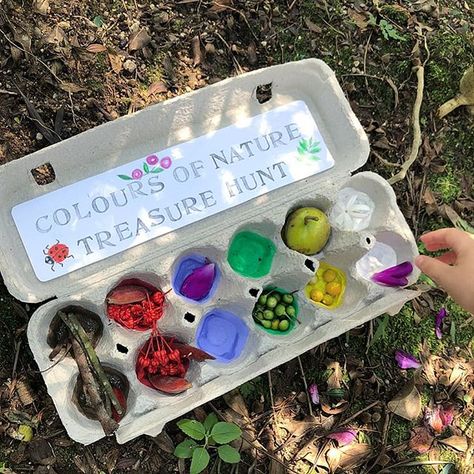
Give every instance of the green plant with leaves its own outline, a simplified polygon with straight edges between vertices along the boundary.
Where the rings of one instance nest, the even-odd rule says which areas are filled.
[[[369,18],[368,25],[379,29],[386,40],[390,40],[392,39],[400,41],[405,41],[408,39],[404,36],[399,34],[395,27],[385,19],[381,19],[377,21],[376,17],[369,12]]]
[[[322,150],[319,146],[321,142],[313,141],[312,137],[308,139],[303,138],[299,141],[297,150],[298,152],[298,160],[302,160],[304,158],[308,158],[314,161],[318,161],[320,158],[317,154]]]
[[[190,474],[197,474],[201,472],[208,466],[211,456],[208,451],[216,450],[219,459],[225,463],[234,464],[240,462],[240,453],[234,448],[228,444],[241,436],[241,430],[235,423],[219,422],[216,414],[212,413],[208,415],[203,423],[196,420],[188,419],[181,420],[177,423],[179,428],[189,437],[176,446],[174,453],[176,457],[184,459],[191,459]]]

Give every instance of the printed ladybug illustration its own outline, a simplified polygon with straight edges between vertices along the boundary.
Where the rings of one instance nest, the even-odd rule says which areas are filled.
[[[42,251],[46,255],[45,259],[45,263],[51,265],[51,270],[55,272],[54,268],[55,262],[63,266],[63,261],[68,258],[74,258],[74,256],[69,254],[69,248],[66,244],[61,243],[57,239],[57,243],[50,247],[49,245]]]

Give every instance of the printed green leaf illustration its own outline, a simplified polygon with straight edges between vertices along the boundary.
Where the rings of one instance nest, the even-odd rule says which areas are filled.
[[[154,173],[159,173],[165,170],[162,168],[154,168],[149,172]]]
[[[193,453],[192,458],[190,469],[190,474],[198,474],[204,470],[207,466],[209,462],[210,458],[208,451],[203,447],[200,446],[195,449]]]
[[[223,444],[228,443],[240,437],[241,435],[241,429],[236,425],[232,423],[222,422],[217,422],[213,427],[211,433],[212,438],[219,444]]]
[[[195,441],[191,439],[187,439],[177,445],[174,451],[174,455],[179,458],[188,459],[186,458],[191,458],[193,453],[194,448],[197,446]]]
[[[206,434],[206,431],[202,423],[195,420],[183,419],[177,423],[178,427],[186,434],[192,438],[196,440],[203,440]]]
[[[118,175],[119,178],[123,180],[132,180],[132,178],[126,175]]]
[[[308,139],[304,138],[300,140],[297,148],[298,154],[298,160],[307,159],[315,161],[321,160],[318,154],[321,150],[319,146],[321,142],[315,141],[314,142],[312,137]]]
[[[149,173],[150,170],[149,167],[147,163],[144,163],[143,165],[143,169],[145,173]]]

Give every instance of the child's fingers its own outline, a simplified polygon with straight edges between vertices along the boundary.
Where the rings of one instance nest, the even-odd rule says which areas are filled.
[[[455,263],[456,263],[457,258],[457,254],[453,251],[449,251],[440,256],[436,257],[436,261],[437,260],[446,264],[451,265]]]
[[[434,258],[429,257],[425,256],[418,256],[415,260],[415,264],[421,271],[427,275],[437,283],[446,289],[449,284],[454,268]]]
[[[435,251],[448,248],[452,249],[458,253],[460,252],[469,245],[472,245],[472,241],[468,233],[452,228],[447,228],[431,232],[420,237],[421,240],[429,251]]]

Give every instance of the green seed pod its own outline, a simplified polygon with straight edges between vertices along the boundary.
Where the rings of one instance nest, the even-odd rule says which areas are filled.
[[[261,305],[265,305],[267,301],[267,296],[268,298],[267,294],[261,294],[259,298],[258,299],[258,303]]]
[[[278,316],[282,316],[285,314],[286,308],[283,304],[282,305],[281,303],[276,306],[274,311],[277,317]]]
[[[276,297],[275,296],[271,296],[267,298],[267,300],[266,304],[267,308],[272,309],[276,307],[278,303],[278,301]]]
[[[276,319],[272,321],[271,328],[274,330],[278,330],[280,321],[277,319]]]
[[[262,320],[264,321],[261,321],[262,326],[267,329],[270,329],[272,324],[271,321],[266,320]]]
[[[289,323],[288,320],[281,320],[279,323],[278,329],[283,332],[283,331],[287,331],[289,327]]]
[[[254,318],[260,321],[262,321],[264,318],[263,312],[261,311],[256,311],[254,315]]]
[[[293,295],[289,294],[284,294],[282,297],[282,301],[287,304],[292,304],[294,300],[294,299]]]
[[[278,302],[280,302],[282,297],[282,296],[278,291],[277,293],[276,291],[272,293],[272,296],[276,298]]]
[[[296,313],[296,311],[294,307],[293,306],[290,306],[286,307],[286,314],[290,317],[292,318],[295,317]]]
[[[273,320],[274,318],[274,312],[268,309],[264,311],[263,314],[264,319],[269,320]]]

